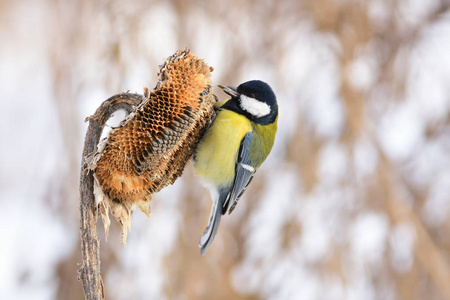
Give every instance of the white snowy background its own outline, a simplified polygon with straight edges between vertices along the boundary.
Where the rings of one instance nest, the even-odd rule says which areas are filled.
[[[232,215],[224,217],[217,239],[205,257],[201,257],[197,244],[208,218],[210,206],[209,193],[195,180],[191,165],[177,182],[153,197],[151,218],[136,211],[126,247],[120,246],[118,226],[114,224],[107,244],[100,226],[103,277],[107,299],[450,299],[450,2],[409,0],[385,1],[320,0],[268,1],[123,1],[0,0],[0,299],[83,299],[81,284],[76,278],[80,260],[78,185],[82,145],[87,126],[84,120],[108,97],[124,91],[142,92],[143,86],[154,87],[159,63],[177,50],[187,47],[213,67],[214,84],[236,85],[250,79],[261,79],[271,84],[279,101],[279,128],[275,147]],[[124,115],[117,113],[111,127]],[[226,96],[216,89],[219,99]]]

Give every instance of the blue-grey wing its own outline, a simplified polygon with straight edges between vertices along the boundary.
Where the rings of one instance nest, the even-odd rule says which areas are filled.
[[[240,198],[248,185],[251,181],[256,170],[251,164],[250,155],[250,151],[251,141],[253,137],[253,132],[248,132],[244,137],[241,142],[237,157],[236,163],[235,174],[234,182],[229,195],[224,204],[222,214],[225,214],[226,212],[231,213],[234,209]]]

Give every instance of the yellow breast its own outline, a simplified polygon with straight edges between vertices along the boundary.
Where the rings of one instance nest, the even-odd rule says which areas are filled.
[[[197,175],[201,177],[205,182],[216,186],[223,187],[231,184],[234,178],[236,158],[239,149],[240,143],[246,133],[252,130],[251,122],[246,117],[229,110],[223,109],[218,114],[215,120],[199,144],[196,152],[195,167]]]

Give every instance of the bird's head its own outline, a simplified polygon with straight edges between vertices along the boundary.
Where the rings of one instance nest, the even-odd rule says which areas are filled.
[[[278,114],[278,107],[276,97],[270,86],[265,82],[258,80],[253,80],[241,84],[237,88],[226,86],[218,85],[226,93],[232,97],[227,106],[232,106],[233,110],[244,115],[253,121],[260,124],[270,124],[274,122]]]

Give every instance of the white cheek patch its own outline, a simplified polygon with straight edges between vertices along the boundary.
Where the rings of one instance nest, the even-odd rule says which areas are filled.
[[[246,95],[240,95],[240,105],[243,110],[246,111],[252,115],[256,117],[262,117],[267,115],[270,114],[271,110],[268,104],[265,103],[253,98],[245,96]]]

